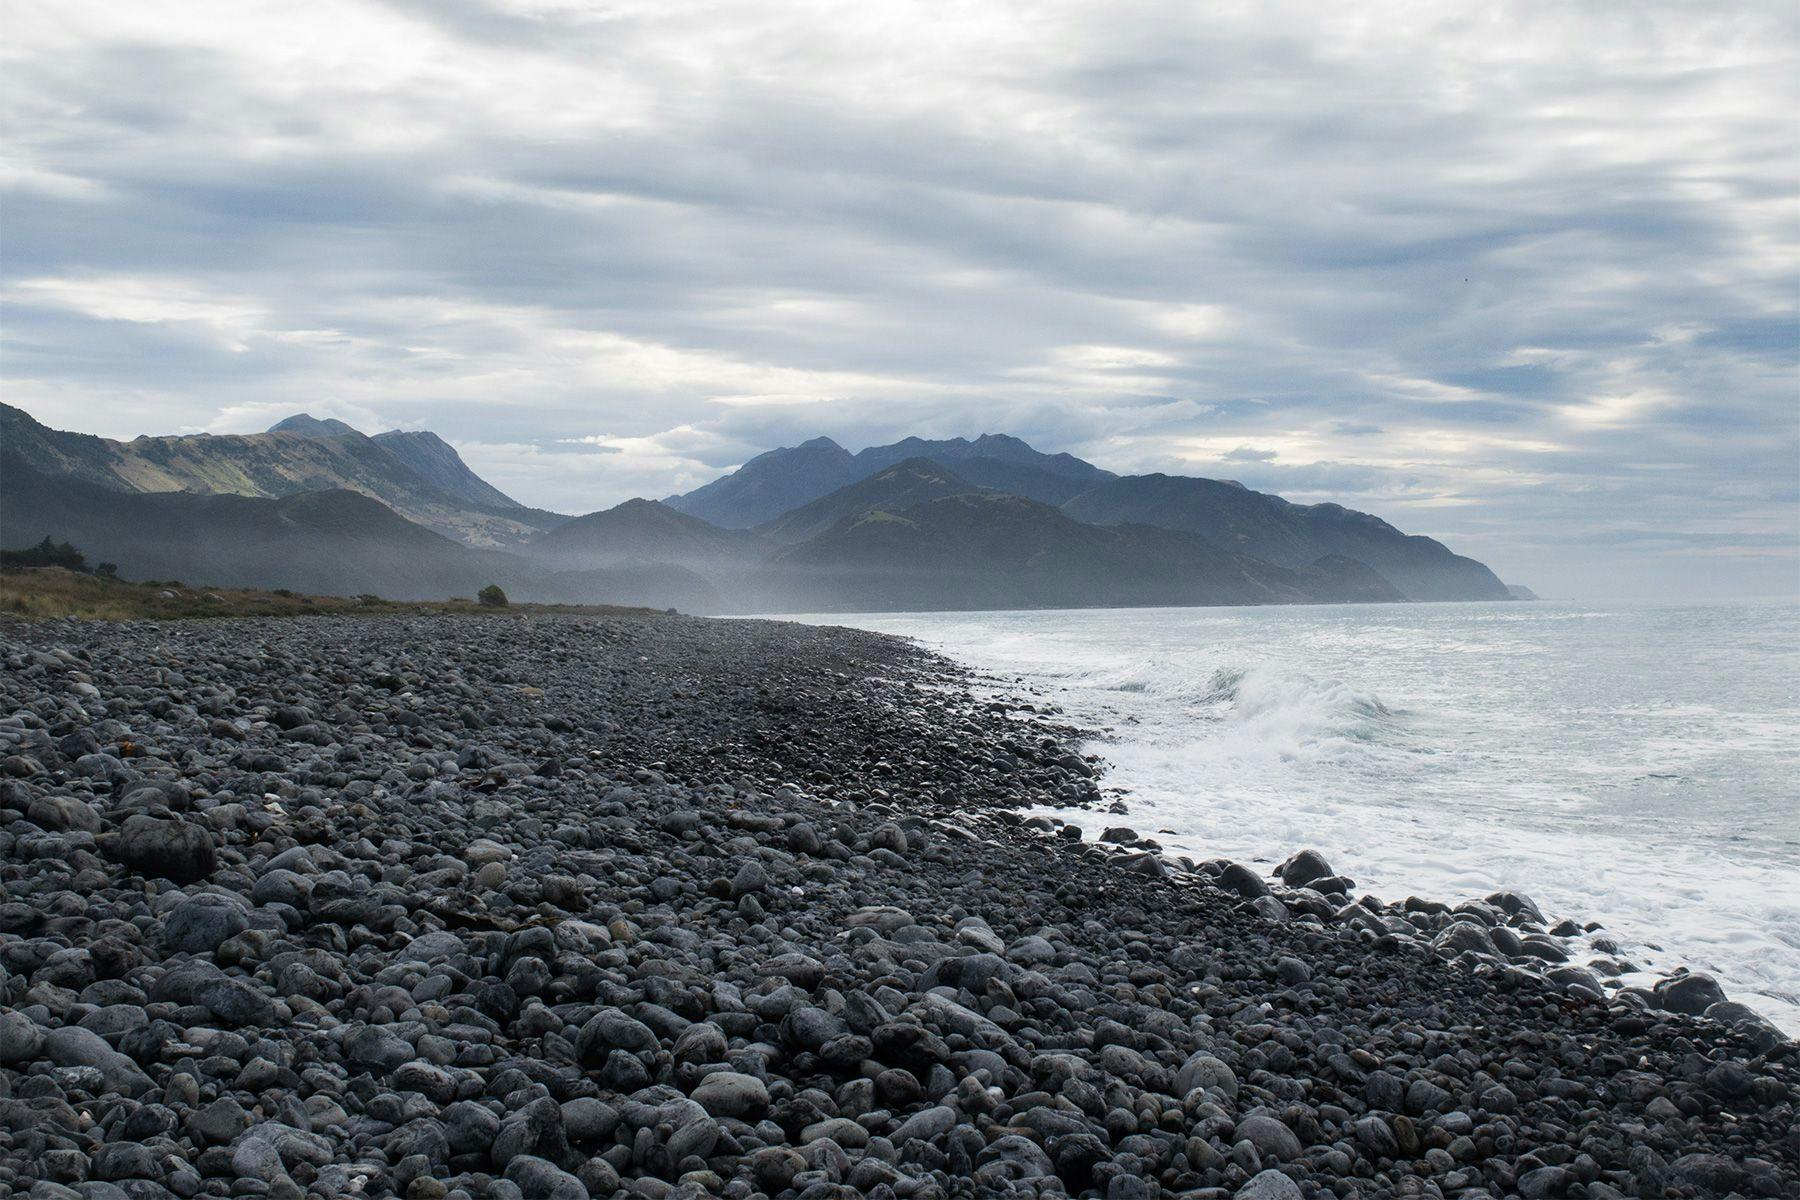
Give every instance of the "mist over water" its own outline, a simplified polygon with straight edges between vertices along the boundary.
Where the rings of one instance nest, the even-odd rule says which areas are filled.
[[[1627,606],[1548,603],[1108,610],[830,616],[809,619],[909,635],[995,677],[1001,690],[1038,689],[1076,721],[1107,731],[1092,747],[1112,764],[1103,784],[1122,790],[1131,815],[1063,813],[1092,830],[1123,821],[1177,853],[1271,865],[1300,848],[1316,848],[1363,890],[1393,900],[1412,894],[1453,902],[1507,888],[1528,892],[1553,920],[1599,921],[1636,967],[1663,970],[1682,965],[1715,973],[1731,994],[1800,1034],[1800,604]]]

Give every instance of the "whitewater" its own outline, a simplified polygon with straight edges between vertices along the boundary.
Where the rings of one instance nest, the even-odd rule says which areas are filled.
[[[1035,693],[1099,735],[1089,748],[1109,763],[1104,781],[1129,812],[1060,813],[1090,831],[1125,822],[1177,854],[1270,866],[1303,847],[1318,849],[1362,891],[1390,900],[1412,895],[1452,902],[1510,888],[1530,894],[1550,917],[1602,924],[1583,948],[1628,965],[1623,982],[1644,983],[1678,965],[1705,971],[1792,1035],[1800,1031],[1800,606],[1792,603],[1681,606],[1514,603],[885,614],[801,618],[907,635],[982,672],[997,693]]]

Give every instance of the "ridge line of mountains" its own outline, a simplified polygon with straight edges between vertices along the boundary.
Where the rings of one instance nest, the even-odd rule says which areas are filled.
[[[713,613],[1486,600],[1515,595],[1484,565],[1373,516],[1332,504],[1300,505],[1226,481],[1165,475],[1120,476],[1068,454],[1046,454],[1007,434],[933,441],[914,437],[852,453],[825,437],[766,452],[694,491],[571,517],[522,505],[479,477],[447,442],[426,430],[364,434],[343,422],[297,413],[260,434],[147,436],[124,442],[49,429],[19,408],[0,404],[0,547],[66,540],[131,577],[417,600],[470,594],[492,581],[517,598],[568,603],[639,604]]]

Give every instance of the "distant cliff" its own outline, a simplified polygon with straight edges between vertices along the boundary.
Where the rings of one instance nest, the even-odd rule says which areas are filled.
[[[1282,566],[1301,567],[1328,555],[1359,561],[1379,573],[1407,599],[1425,601],[1510,599],[1506,586],[1483,563],[1456,554],[1432,538],[1404,534],[1380,518],[1335,504],[1299,505],[1225,481],[1154,474],[1116,478],[1080,494],[1063,505],[1063,511],[1079,520],[1107,526],[1134,523],[1203,534],[1223,547]]]

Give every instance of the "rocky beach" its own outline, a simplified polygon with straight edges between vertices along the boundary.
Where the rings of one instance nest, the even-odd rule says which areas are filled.
[[[1294,854],[1273,877],[1236,863],[1172,860],[1123,827],[1094,842],[1038,810],[1096,803],[1100,769],[1057,713],[993,694],[956,665],[889,636],[776,622],[513,614],[142,622],[48,621],[0,625],[0,1197],[164,1197],[848,1197],[1367,1198],[1800,1196],[1800,1050],[1700,974],[1624,990],[1565,960],[1567,926],[1517,893],[1457,904],[1373,901],[1315,854]]]

